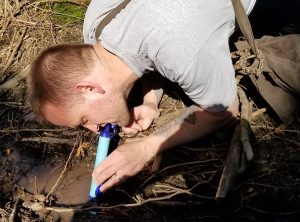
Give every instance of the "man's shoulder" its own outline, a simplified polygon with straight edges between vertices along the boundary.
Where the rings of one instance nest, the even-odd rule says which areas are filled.
[[[107,14],[118,5],[122,2],[124,1],[122,0],[92,0],[89,5],[86,12],[83,25],[83,32],[84,42],[87,43],[91,43],[95,41],[94,36],[94,30],[96,27]]]

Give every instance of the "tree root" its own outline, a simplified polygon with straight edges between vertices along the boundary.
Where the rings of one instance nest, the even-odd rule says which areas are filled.
[[[61,144],[74,145],[74,143],[75,141],[71,139],[56,138],[52,137],[33,137],[29,138],[22,138],[21,141],[26,142],[38,142],[42,143],[57,144]]]
[[[30,70],[30,65],[29,65],[24,69],[20,72],[20,73],[16,75],[12,78],[8,80],[4,83],[1,85],[0,86],[0,93],[1,93],[7,90],[12,89],[19,84],[21,80],[25,79],[28,74],[29,68]]]
[[[160,165],[162,160],[163,154],[161,154],[157,155],[154,159],[154,160],[152,164],[151,172],[155,174],[159,171]]]
[[[248,161],[252,160],[254,154],[250,142],[250,125],[252,116],[249,102],[243,90],[239,86],[238,90],[241,106],[241,116],[239,124],[236,126],[235,131],[232,138],[230,147],[227,156],[219,184],[216,194],[216,199],[223,198],[227,196],[228,191],[234,187],[238,178],[242,172],[246,169],[247,165],[247,159]]]
[[[15,203],[12,211],[9,218],[9,222],[15,222],[16,220],[16,219],[18,212],[19,205],[21,201],[20,197],[19,199],[18,197]]]
[[[241,124],[237,124],[234,134],[232,138],[230,147],[227,156],[221,177],[217,191],[215,196],[217,199],[226,197],[227,194],[230,189],[232,189],[235,184],[238,177],[242,172],[245,168],[245,161],[242,160],[244,153],[242,148],[242,144],[240,139],[241,135]]]
[[[251,111],[248,99],[247,99],[246,95],[240,86],[239,88],[238,86],[238,94],[240,99],[241,107],[241,116],[240,120],[241,128],[241,141],[243,145],[244,151],[246,154],[247,159],[248,161],[252,160],[254,154],[251,146],[249,137],[250,133],[249,131],[250,127],[251,119]]]

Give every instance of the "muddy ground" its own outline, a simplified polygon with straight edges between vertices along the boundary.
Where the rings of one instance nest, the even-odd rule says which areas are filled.
[[[139,174],[116,187],[97,200],[89,200],[88,195],[98,135],[88,131],[46,126],[42,126],[33,119],[26,98],[26,85],[24,79],[28,65],[40,50],[49,46],[64,43],[81,43],[82,13],[86,8],[88,1],[22,1],[12,1],[6,0],[0,2],[0,17],[1,21],[0,40],[0,59],[1,63],[0,90],[1,97],[0,106],[0,221],[168,221],[300,221],[300,127],[299,118],[289,127],[283,127],[266,104],[255,93],[250,85],[246,91],[251,101],[253,113],[259,114],[251,120],[251,142],[254,153],[254,159],[246,163],[247,169],[238,176],[232,188],[224,199],[215,198],[228,152],[235,125],[229,126],[206,138],[175,148],[164,153],[157,172],[153,172],[153,162],[149,163]],[[125,143],[145,136],[168,121],[189,103],[175,84],[167,83],[166,91],[160,106],[161,114],[150,129],[133,137],[128,137],[121,133],[118,143]],[[274,10],[274,3],[271,8],[263,7],[256,10],[252,18],[256,25],[254,30],[257,37],[263,34],[288,34],[290,28],[297,28],[297,24],[289,21],[276,23],[272,16],[268,17],[272,22],[272,27],[259,24],[259,16],[265,15],[268,9]],[[293,1],[287,1],[292,12]],[[239,34],[235,34],[231,39],[232,43]],[[135,94],[133,100],[138,101]]]

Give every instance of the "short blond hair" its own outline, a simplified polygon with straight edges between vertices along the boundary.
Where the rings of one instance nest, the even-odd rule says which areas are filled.
[[[59,45],[48,48],[40,53],[32,63],[27,81],[28,89],[28,96],[33,111],[39,120],[43,122],[43,116],[41,110],[42,106],[47,103],[51,103],[56,106],[62,107],[67,109],[75,103],[82,101],[82,98],[76,88],[76,86],[80,80],[91,72],[95,66],[97,59],[95,52],[93,49],[92,45],[83,44],[75,45],[69,45]]]

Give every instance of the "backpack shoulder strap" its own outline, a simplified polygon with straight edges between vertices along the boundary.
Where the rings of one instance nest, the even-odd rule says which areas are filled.
[[[95,33],[96,40],[98,40],[101,33],[105,26],[118,14],[121,10],[125,8],[130,1],[131,0],[125,0],[121,3],[110,12],[109,13],[100,23],[97,27]]]
[[[232,2],[232,3],[236,17],[236,19],[243,34],[245,38],[250,46],[253,53],[257,56],[256,44],[255,43],[253,34],[250,22],[248,17],[242,4],[240,0],[231,0]]]

